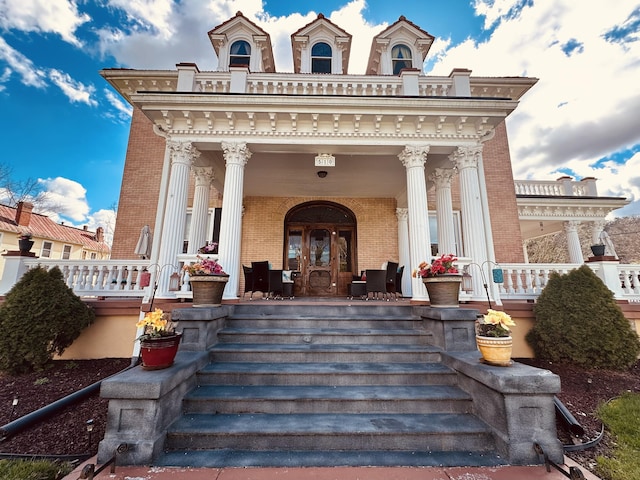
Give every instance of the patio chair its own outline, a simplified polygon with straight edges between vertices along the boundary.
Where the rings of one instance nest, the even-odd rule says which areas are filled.
[[[396,274],[396,299],[397,297],[398,293],[400,297],[403,297],[402,286],[402,281],[404,269],[404,265],[398,269],[398,270]]]
[[[275,299],[283,299],[283,289],[284,291],[282,276],[282,270],[269,270],[269,287],[268,298]]]
[[[396,283],[397,279],[397,275],[398,263],[394,262],[387,262],[386,270],[385,283],[385,289],[387,302],[390,299],[392,295],[397,299],[396,293],[397,289]]]
[[[263,297],[267,296],[270,290],[269,285],[269,261],[260,261],[258,262],[252,262],[252,272],[253,276],[252,289],[253,293],[258,291],[262,293]]]
[[[244,277],[244,285],[243,300],[246,294],[246,293],[250,293],[250,300],[252,300],[253,288],[253,276],[251,268],[244,265],[242,265],[243,269]]]
[[[386,292],[386,270],[371,270],[367,269],[366,272],[366,292],[367,296],[366,299],[369,300],[370,299],[369,294],[373,294],[373,299],[378,299],[381,294],[383,298]]]

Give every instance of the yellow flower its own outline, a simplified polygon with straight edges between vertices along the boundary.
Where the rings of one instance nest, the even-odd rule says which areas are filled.
[[[515,323],[512,319],[510,315],[505,312],[488,309],[488,313],[484,317],[484,323],[486,324],[499,325],[503,328],[508,331],[510,327],[515,326]]]

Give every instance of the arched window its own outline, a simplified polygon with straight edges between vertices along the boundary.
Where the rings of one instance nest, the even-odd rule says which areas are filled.
[[[408,46],[401,44],[392,47],[392,54],[393,74],[398,75],[402,69],[407,68],[412,68],[412,54],[411,50]]]
[[[250,44],[247,41],[242,40],[234,42],[231,46],[230,53],[230,65],[242,65],[249,66],[250,62],[251,50]]]
[[[312,73],[331,73],[332,53],[332,49],[327,43],[319,42],[312,47],[311,54],[312,65],[311,67]]]

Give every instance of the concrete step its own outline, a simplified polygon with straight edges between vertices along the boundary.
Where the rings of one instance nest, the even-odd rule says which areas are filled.
[[[414,319],[413,306],[405,304],[401,305],[392,301],[384,303],[371,303],[355,300],[351,303],[331,305],[326,304],[320,305],[307,305],[295,303],[279,302],[268,303],[262,302],[254,304],[246,303],[235,305],[231,317],[255,316],[259,317],[280,316],[291,318],[308,318],[319,317],[327,319],[370,318],[381,318],[386,317],[400,319]]]
[[[218,362],[208,364],[198,374],[198,385],[309,385],[346,386],[365,385],[455,385],[457,377],[454,371],[439,363],[289,363]]]
[[[227,414],[248,412],[269,414],[342,413],[360,414],[365,413],[469,413],[472,409],[471,397],[457,387],[444,385],[432,386],[343,386],[339,387],[323,386],[222,386],[206,385],[192,390],[185,398],[183,406],[185,413],[222,413]]]
[[[428,467],[482,466],[491,467],[503,465],[505,460],[491,452],[451,451],[390,451],[386,450],[372,451],[324,451],[320,450],[306,451],[297,450],[275,451],[265,451],[220,449],[222,450],[175,450],[167,452],[154,465],[159,466],[189,467],[200,468],[245,467],[324,467],[354,466],[391,467],[407,466]]]
[[[353,344],[349,345],[305,344],[271,344],[257,343],[253,344],[231,343],[218,343],[209,350],[211,362],[266,362],[270,363],[285,362],[304,362],[319,363],[351,362],[360,363],[369,362],[392,363],[427,363],[440,361],[440,349],[427,345],[365,345]]]
[[[312,315],[274,314],[266,314],[262,315],[252,314],[235,314],[227,319],[226,326],[230,328],[331,328],[354,328],[379,330],[386,329],[419,329],[422,323],[420,319],[404,316],[373,316],[369,314],[362,314],[358,316],[341,317],[327,316],[322,315],[316,310]]]
[[[231,328],[223,328],[218,335],[219,341],[227,343],[268,343],[327,344],[426,344],[430,336],[406,329],[389,328],[385,329],[359,328],[292,328]]]
[[[169,427],[165,446],[166,450],[207,449],[233,449],[259,451],[298,450],[350,451],[361,450],[414,451],[465,451],[484,452],[493,450],[494,443],[488,427],[475,416],[467,414],[217,414],[186,414]]]

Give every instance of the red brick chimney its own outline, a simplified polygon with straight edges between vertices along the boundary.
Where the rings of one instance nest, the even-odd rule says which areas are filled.
[[[96,241],[100,242],[104,242],[104,231],[103,227],[98,227],[96,230]]]
[[[28,227],[30,223],[33,208],[33,204],[26,202],[18,202],[16,213],[16,218],[15,220],[18,226]]]

